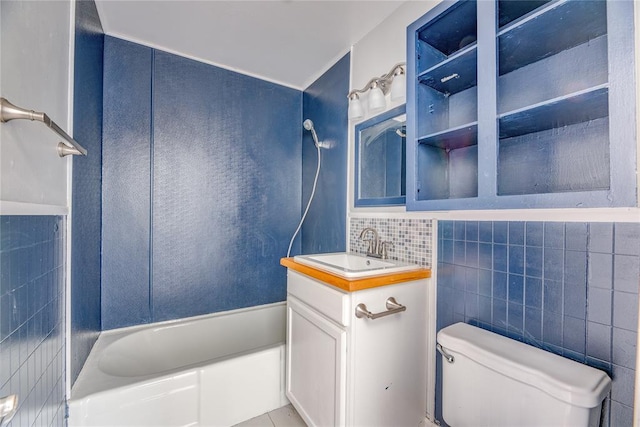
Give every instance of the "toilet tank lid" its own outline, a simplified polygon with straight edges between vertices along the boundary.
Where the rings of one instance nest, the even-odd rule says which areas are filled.
[[[496,372],[537,388],[558,399],[573,405],[585,408],[593,408],[600,404],[610,390],[611,381],[605,372],[537,348],[464,323],[457,323],[438,331],[437,341],[447,351],[460,354]]]

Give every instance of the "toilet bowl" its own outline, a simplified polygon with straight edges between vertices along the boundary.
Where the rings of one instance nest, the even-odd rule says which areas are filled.
[[[607,374],[599,370],[531,346],[464,323],[458,323],[442,329],[437,336],[438,346],[443,358],[443,389],[442,400],[444,421],[452,427],[479,426],[503,427],[530,426],[589,426],[598,427],[600,418],[602,402],[611,388],[611,381]]]

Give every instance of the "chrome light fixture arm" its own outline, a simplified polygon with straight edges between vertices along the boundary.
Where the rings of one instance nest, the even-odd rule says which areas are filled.
[[[397,76],[405,73],[406,62],[402,62],[393,66],[393,67],[388,73],[381,76],[372,78],[362,89],[355,89],[349,92],[348,99],[351,100],[360,93],[365,93],[374,87],[378,87],[382,90],[385,95],[389,93],[393,79]]]
[[[349,101],[348,116],[349,120],[359,119],[364,117],[364,111],[358,95],[370,91],[368,101],[369,112],[371,113],[383,110],[386,106],[385,96],[391,91],[391,98],[393,101],[404,98],[406,86],[405,76],[406,66],[406,62],[395,64],[388,73],[381,76],[372,78],[362,89],[355,89],[350,91],[347,96]],[[402,77],[398,83],[392,88],[392,83],[396,77]]]

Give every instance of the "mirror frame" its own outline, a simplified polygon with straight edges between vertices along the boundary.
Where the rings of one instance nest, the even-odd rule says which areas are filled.
[[[360,123],[355,126],[355,158],[354,181],[354,207],[402,206],[406,204],[406,196],[367,198],[359,198],[360,182],[360,158],[361,154],[360,145],[360,134],[365,129],[395,117],[406,113],[406,104],[394,108]],[[406,180],[406,175],[404,179]]]

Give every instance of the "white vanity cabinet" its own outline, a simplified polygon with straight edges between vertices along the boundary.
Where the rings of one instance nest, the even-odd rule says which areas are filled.
[[[307,424],[314,426],[416,426],[423,422],[426,414],[426,343],[427,307],[426,294],[428,282],[426,278],[349,292],[289,268],[288,272],[287,325],[287,369],[286,394]],[[407,310],[374,319],[356,317],[356,307],[362,303],[370,313],[387,312],[386,302],[391,296]]]

